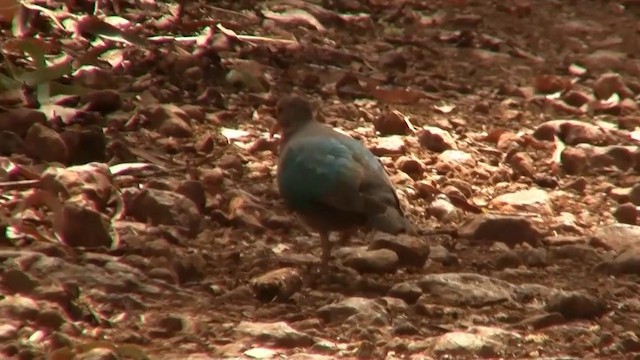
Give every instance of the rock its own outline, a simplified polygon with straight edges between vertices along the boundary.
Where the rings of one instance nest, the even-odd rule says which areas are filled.
[[[586,262],[593,262],[600,261],[601,258],[597,251],[591,246],[583,244],[568,244],[564,245],[552,247],[549,250],[553,259],[569,259],[577,261]]]
[[[626,59],[628,57],[626,53],[617,51],[601,49],[585,56],[582,60],[583,65],[590,71],[614,70],[616,71],[624,69]]]
[[[433,245],[435,246],[430,246],[430,250],[429,259],[435,262],[438,262],[445,266],[454,265],[460,263],[456,255],[448,251],[444,246],[440,245]]]
[[[426,149],[436,152],[441,153],[447,150],[457,150],[458,148],[452,136],[446,131],[437,127],[424,127],[418,134],[418,140],[421,145]]]
[[[605,100],[609,99],[615,92],[623,98],[629,97],[629,94],[633,95],[629,89],[625,85],[621,75],[617,73],[605,73],[600,75],[592,85],[594,93],[598,99]]]
[[[372,146],[369,147],[369,150],[375,155],[380,157],[384,156],[395,155],[401,155],[405,153],[406,147],[403,137],[398,135],[386,136],[388,137],[377,138]]]
[[[596,266],[596,270],[598,270],[615,275],[622,274],[640,274],[640,248],[634,247],[622,253],[614,258],[613,260],[604,262]]]
[[[158,131],[162,136],[179,138],[190,137],[193,135],[193,131],[187,121],[190,119],[188,114],[175,105],[171,104],[164,104],[160,105],[154,105],[141,111],[149,120],[152,127]]]
[[[16,326],[9,324],[0,324],[0,341],[8,341],[16,339],[18,335],[17,330],[18,330]]]
[[[542,124],[534,131],[533,135],[536,139],[550,141],[554,141],[554,136],[558,136],[564,143],[571,146],[583,143],[595,145],[606,145],[608,141],[608,137],[604,129],[596,125],[581,121],[575,120],[552,120]]]
[[[576,107],[580,107],[586,104],[588,104],[596,100],[594,96],[588,92],[574,89],[575,90],[570,90],[563,94],[561,98],[564,102],[572,106]]]
[[[257,299],[263,302],[270,302],[274,300],[281,301],[285,301],[302,288],[302,279],[299,273],[296,269],[288,267],[275,270],[255,278],[250,281],[250,285]]]
[[[458,237],[475,240],[503,242],[511,246],[520,243],[528,243],[535,246],[539,243],[542,238],[542,234],[533,225],[528,219],[523,217],[483,214],[470,219],[462,224],[458,230]]]
[[[430,249],[428,244],[421,238],[404,234],[396,235],[392,235],[381,233],[377,233],[370,243],[369,250],[386,249],[393,251],[397,256],[400,266],[419,267],[423,267],[429,255]]]
[[[361,248],[344,248],[340,250],[343,264],[361,273],[392,273],[396,271],[399,266],[399,260],[398,256],[395,252],[386,249],[368,250]]]
[[[183,195],[193,201],[196,205],[200,213],[204,213],[206,206],[206,201],[207,201],[205,189],[201,182],[193,180],[186,180],[181,183],[176,189],[176,193]]]
[[[313,339],[307,334],[297,331],[290,327],[287,323],[283,322],[267,323],[242,321],[235,327],[234,331],[238,336],[246,338],[254,343],[259,343],[265,345],[272,345],[286,348],[305,347],[313,345]]]
[[[440,357],[498,357],[500,353],[504,350],[505,345],[477,334],[459,331],[455,331],[447,333],[436,338],[431,349],[433,353]]]
[[[455,222],[459,219],[460,215],[459,211],[450,201],[448,195],[442,194],[438,194],[435,198],[429,205],[427,209],[427,214],[435,218],[442,223],[448,223]]]
[[[29,129],[25,137],[25,146],[28,151],[29,155],[43,161],[51,162],[66,163],[68,156],[68,150],[61,136],[54,130],[40,123],[34,123]]]
[[[390,319],[386,309],[378,302],[374,300],[360,297],[351,297],[337,303],[326,305],[318,309],[318,314],[325,322],[332,323],[353,323],[358,326],[373,325],[390,325]]]
[[[85,164],[91,162],[104,162],[107,160],[106,155],[106,145],[107,141],[102,128],[95,126],[89,126],[85,125],[81,128],[73,128],[69,127],[64,130],[60,135],[68,151],[68,162],[73,165]]]
[[[125,203],[126,213],[141,222],[151,222],[152,225],[177,225],[186,229],[190,235],[195,236],[201,231],[202,217],[195,203],[183,195],[169,191],[153,189],[148,188],[142,190],[130,188],[123,191],[123,198]]]
[[[438,156],[439,162],[446,166],[454,167],[458,166],[462,166],[466,168],[472,168],[476,166],[476,162],[472,155],[463,151],[455,150],[447,150],[443,152]]]
[[[81,108],[86,111],[95,111],[104,114],[110,113],[119,110],[122,106],[122,100],[119,93],[113,90],[99,90],[97,91],[91,91],[82,97],[82,102],[86,104]]]
[[[91,349],[87,351],[76,355],[73,359],[82,360],[119,360],[120,358],[113,349],[104,347],[97,347]]]
[[[14,133],[20,138],[24,138],[31,127],[37,123],[43,126],[46,122],[46,117],[43,112],[33,109],[22,107],[18,108],[6,110],[0,113],[0,132],[6,131]]]
[[[623,251],[632,247],[637,247],[640,243],[640,226],[624,224],[611,224],[596,229],[593,234],[592,240],[592,244],[600,246],[610,250]]]
[[[415,180],[419,180],[422,176],[424,172],[424,166],[419,160],[406,156],[401,156],[395,163],[396,168],[402,171],[408,175]]]
[[[534,188],[526,190],[501,195],[493,199],[490,204],[502,213],[514,213],[527,212],[548,215],[552,215],[553,213],[551,201],[547,192],[541,189]]]
[[[181,284],[185,284],[191,282],[196,282],[202,280],[206,274],[206,263],[202,255],[198,253],[191,253],[180,257],[175,257],[171,263],[173,269],[178,278],[178,282]]]
[[[384,136],[393,135],[406,135],[411,131],[407,122],[404,115],[398,111],[392,111],[390,112],[384,112],[379,116],[373,120],[374,127],[380,134]]]
[[[58,329],[66,322],[65,318],[58,309],[50,308],[52,309],[45,309],[39,312],[36,318],[36,323],[41,326],[54,330]]]
[[[526,153],[522,152],[517,152],[508,158],[508,162],[516,174],[527,177],[533,177],[535,174],[535,169],[533,161],[530,156]]]
[[[28,274],[20,270],[14,269],[12,270],[8,270],[0,275],[1,281],[4,287],[8,289],[11,293],[30,294],[38,285],[35,279]]]
[[[14,154],[27,154],[27,150],[23,139],[16,134],[12,132],[6,131],[0,131],[0,155],[4,156],[8,156]]]
[[[511,300],[515,287],[510,283],[497,279],[481,275],[470,273],[444,273],[427,275],[417,281],[417,285],[423,290],[424,294],[428,294],[440,303],[451,306],[463,306],[480,307],[492,304]]]
[[[546,75],[541,75],[534,78],[533,86],[536,92],[544,94],[552,94],[557,92],[561,92],[571,87],[571,79],[555,75],[551,75],[545,74]]]
[[[0,300],[0,314],[8,318],[12,317],[17,319],[34,320],[37,316],[39,312],[39,308],[36,302],[29,298],[17,295],[15,296],[7,296]]]
[[[557,312],[550,313],[546,313],[529,317],[521,321],[519,324],[524,327],[531,328],[534,330],[537,330],[561,324],[566,322],[565,317],[561,314]]]
[[[400,318],[402,319],[394,320],[392,330],[393,334],[401,336],[406,335],[417,335],[421,332],[417,327],[405,319]]]
[[[619,223],[633,225],[637,225],[638,215],[638,211],[637,207],[632,203],[628,202],[618,206],[616,210],[614,211],[613,216]]]
[[[557,312],[561,314],[567,319],[592,319],[603,315],[607,308],[605,301],[603,300],[582,292],[575,291],[573,292],[559,292],[548,299],[545,309],[550,312]]]
[[[584,173],[589,163],[589,160],[585,151],[581,149],[573,148],[565,148],[561,153],[561,161],[563,169],[566,173],[572,175],[576,175]]]
[[[89,208],[77,205],[68,201],[64,205],[61,212],[63,220],[59,230],[61,238],[66,245],[73,247],[84,247],[88,248],[107,247],[111,247],[113,242],[109,231],[109,220],[103,215]]]
[[[386,295],[404,300],[407,304],[414,304],[423,293],[422,289],[414,282],[403,282],[394,285]]]

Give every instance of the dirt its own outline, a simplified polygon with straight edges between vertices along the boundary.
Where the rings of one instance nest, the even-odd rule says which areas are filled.
[[[638,285],[637,201],[633,186],[638,182],[636,126],[640,88],[637,31],[638,4],[634,1],[322,1],[322,5],[293,0],[270,4],[244,0],[228,2],[186,2],[178,22],[166,4],[111,2],[102,11],[132,21],[126,33],[149,39],[148,48],[118,43],[124,60],[66,78],[103,92],[56,103],[73,111],[57,117],[25,101],[1,104],[5,110],[35,107],[47,117],[19,116],[27,125],[0,120],[0,129],[24,140],[24,149],[0,145],[4,172],[0,172],[0,225],[7,227],[24,216],[45,239],[24,230],[0,240],[1,313],[8,319],[0,328],[1,351],[9,358],[104,359],[147,358],[155,359],[282,358],[460,359],[477,358],[640,358]],[[276,100],[292,92],[312,100],[320,119],[363,141],[383,160],[411,221],[421,230],[417,241],[369,250],[377,235],[359,232],[347,246],[334,248],[334,270],[329,276],[318,276],[319,238],[284,207],[275,184],[277,140],[269,137]],[[68,186],[64,211],[48,200],[44,171],[53,161],[69,166],[93,161],[112,167],[84,169],[93,176],[55,180]],[[22,211],[15,206],[28,197],[50,205]],[[77,35],[67,45],[77,51],[97,46]],[[268,14],[265,9],[281,14],[284,7],[308,10],[305,16]],[[349,256],[364,257],[365,267],[339,265]],[[258,39],[220,33],[218,23],[237,34],[262,37]],[[31,172],[10,172],[6,160]],[[52,27],[43,33],[48,42],[60,31]],[[273,328],[263,323],[285,322],[290,328]],[[1,38],[14,38],[6,23]],[[147,163],[116,169],[114,164]],[[405,267],[405,256],[419,263]],[[56,222],[61,213],[70,221]],[[552,123],[556,119],[581,121]]]

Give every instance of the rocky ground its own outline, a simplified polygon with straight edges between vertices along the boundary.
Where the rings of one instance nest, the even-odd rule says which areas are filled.
[[[467,0],[433,1],[233,1],[172,3],[101,1],[96,17],[92,3],[43,1],[18,14],[0,11],[3,62],[0,83],[0,227],[6,230],[0,238],[0,350],[6,359],[208,359],[231,358],[344,359],[469,359],[473,358],[640,359],[640,255],[638,222],[640,155],[639,114],[638,1]],[[334,248],[334,271],[327,277],[318,276],[319,242],[281,203],[274,181],[277,140],[268,135],[276,99],[291,92],[308,96],[318,109],[318,118],[365,142],[385,163],[409,216],[421,231],[418,237],[358,233],[347,246]],[[60,54],[92,64],[67,74],[54,66]],[[12,77],[27,86],[12,87],[8,76],[13,67],[35,71],[34,77]]]

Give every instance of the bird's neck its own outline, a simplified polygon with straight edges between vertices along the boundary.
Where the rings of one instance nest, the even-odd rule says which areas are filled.
[[[313,123],[313,119],[309,121],[299,122],[291,125],[284,129],[282,133],[283,140],[286,141],[290,138],[296,133],[302,130],[306,127]]]

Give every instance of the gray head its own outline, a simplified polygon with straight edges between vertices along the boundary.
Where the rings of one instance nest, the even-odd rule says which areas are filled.
[[[276,127],[281,130],[285,137],[293,133],[309,122],[314,121],[313,114],[313,110],[311,104],[305,98],[298,96],[286,96],[279,100],[276,109],[277,122]]]

